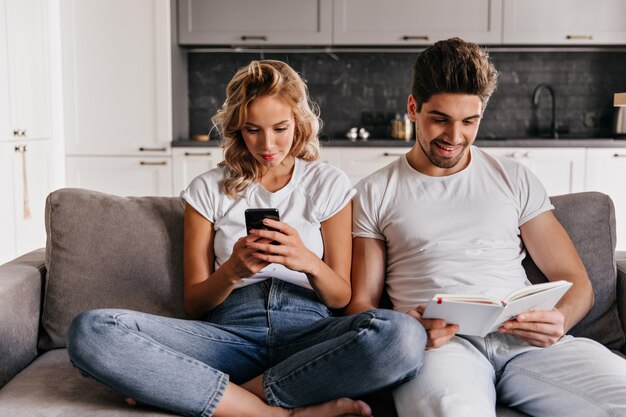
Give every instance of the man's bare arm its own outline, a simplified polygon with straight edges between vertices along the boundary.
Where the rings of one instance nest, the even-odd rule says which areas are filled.
[[[372,309],[378,308],[384,287],[386,266],[386,253],[385,242],[378,239],[358,237],[353,239],[352,272],[351,271],[352,289],[352,298],[346,309],[351,314]]]

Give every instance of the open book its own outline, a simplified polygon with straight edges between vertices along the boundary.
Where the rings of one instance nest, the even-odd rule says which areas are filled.
[[[533,310],[547,310],[553,308],[571,286],[571,282],[561,280],[523,287],[512,292],[503,300],[484,295],[454,294],[437,294],[429,301],[423,315],[424,318],[431,318],[444,319],[447,323],[460,325],[458,334],[477,336],[483,336],[498,329],[504,322],[513,318],[521,313]]]

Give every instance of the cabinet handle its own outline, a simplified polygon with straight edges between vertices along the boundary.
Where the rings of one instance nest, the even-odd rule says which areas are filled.
[[[618,157],[616,158],[622,157],[626,157],[626,154],[622,154],[616,153],[612,155],[614,156],[612,157]]]
[[[145,166],[163,166],[167,165],[167,162],[165,161],[152,162],[144,161],[140,161],[140,165]]]
[[[589,34],[577,34],[573,35],[566,35],[566,39],[571,40],[592,40],[593,38],[593,36]]]
[[[14,148],[15,152],[19,152],[24,153],[28,150],[27,149],[26,145],[22,145],[20,146],[15,146]]]
[[[267,41],[267,36],[263,35],[258,35],[256,36],[241,36],[241,40],[244,41],[256,40],[263,41]]]
[[[139,151],[144,152],[163,152],[167,151],[167,148],[164,147],[160,148],[151,148],[141,147],[140,146]]]
[[[27,132],[26,130],[16,129],[14,129],[13,132],[13,136],[22,137],[26,136]]]
[[[414,35],[416,36],[404,35],[406,36],[402,36],[402,40],[408,41],[411,40],[418,40],[427,41],[429,40],[429,36],[425,35]]]
[[[405,154],[399,153],[394,153],[384,152],[383,155],[385,157],[399,157],[404,155]]]
[[[186,152],[185,151],[184,156],[211,156],[211,152]]]

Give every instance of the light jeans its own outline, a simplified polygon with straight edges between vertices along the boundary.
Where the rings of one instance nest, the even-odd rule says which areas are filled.
[[[85,374],[138,401],[189,416],[211,416],[222,396],[229,379],[238,385],[264,373],[264,389],[268,403],[290,408],[327,401],[342,396],[357,397],[404,382],[415,375],[422,361],[426,337],[424,329],[412,318],[405,314],[387,310],[374,310],[346,317],[331,317],[328,308],[319,301],[313,291],[278,280],[272,279],[235,290],[222,305],[212,311],[206,321],[194,321],[168,318],[126,310],[97,310],[81,313],[71,324],[68,339],[68,353],[73,364]]]
[[[601,345],[589,339],[566,336],[549,348],[534,347],[510,335],[503,335],[493,332],[484,338],[455,336],[450,342],[440,348],[427,351],[419,376],[394,390],[394,397],[399,417],[427,416],[432,417],[448,416],[457,417],[495,416],[496,397],[499,403],[519,410],[532,416],[542,417],[571,416],[591,417],[598,416],[626,416],[626,360],[617,356]]]

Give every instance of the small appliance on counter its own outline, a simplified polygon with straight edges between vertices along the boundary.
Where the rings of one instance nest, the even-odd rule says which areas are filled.
[[[626,139],[626,93],[615,93],[614,96],[615,115],[614,119],[613,132],[616,138]]]

